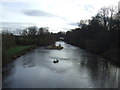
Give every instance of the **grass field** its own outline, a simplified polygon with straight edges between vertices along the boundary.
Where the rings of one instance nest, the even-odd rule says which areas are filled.
[[[2,52],[5,53],[7,55],[13,55],[17,53],[21,52],[27,49],[31,48],[31,46],[17,46],[13,47],[5,51]]]
[[[8,49],[9,50],[4,50],[2,53],[2,57],[3,61],[2,59],[2,64],[3,66],[7,64],[8,64],[16,58],[22,55],[28,51],[35,48],[35,46],[15,46]]]

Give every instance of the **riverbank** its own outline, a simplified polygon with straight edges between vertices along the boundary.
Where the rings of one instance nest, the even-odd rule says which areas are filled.
[[[115,63],[118,64],[120,64],[120,58],[119,54],[120,52],[120,48],[114,48],[110,49],[104,53],[100,55],[103,57],[110,60]]]
[[[2,67],[3,67],[8,64],[10,63],[15,59],[21,56],[22,55],[23,55],[31,50],[36,48],[38,46],[32,45],[30,46],[16,46],[9,48],[9,49],[2,52]]]

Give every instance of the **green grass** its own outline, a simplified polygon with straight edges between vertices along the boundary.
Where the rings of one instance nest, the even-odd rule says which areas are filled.
[[[2,64],[3,66],[8,64],[14,60],[16,58],[22,55],[28,51],[35,48],[37,46],[31,45],[33,46],[14,46],[6,50],[3,50],[2,54],[3,58],[2,56],[3,61]]]
[[[11,47],[11,48],[3,52],[4,53],[7,55],[13,55],[23,51],[32,47],[33,46],[14,46],[16,47]]]

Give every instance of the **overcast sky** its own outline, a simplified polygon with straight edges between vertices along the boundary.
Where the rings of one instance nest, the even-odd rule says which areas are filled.
[[[95,15],[101,7],[113,5],[118,5],[119,0],[0,0],[0,20],[1,20],[0,22],[23,22],[34,23],[39,27],[49,27],[50,31],[54,32],[63,31],[74,28],[78,25],[75,24],[81,20],[88,19],[92,18],[90,17]]]

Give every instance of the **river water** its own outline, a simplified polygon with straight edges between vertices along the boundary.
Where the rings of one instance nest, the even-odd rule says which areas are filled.
[[[8,75],[3,79],[3,88],[117,88],[119,87],[120,67],[117,66],[108,62],[108,61],[100,57],[89,53],[84,50],[66,43],[64,42],[56,42],[56,45],[62,44],[61,45],[65,48],[61,50],[47,50],[43,48],[45,47],[40,47],[34,50],[33,50],[26,54],[18,58],[10,65],[12,67],[10,67]],[[59,60],[59,63],[53,63],[53,59],[54,60],[57,59]]]

